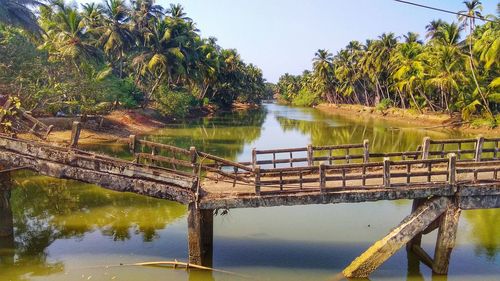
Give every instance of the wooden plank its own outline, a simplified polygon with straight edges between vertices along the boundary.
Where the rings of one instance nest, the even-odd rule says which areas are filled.
[[[347,278],[366,278],[384,262],[388,259],[415,236],[421,232],[443,213],[444,213],[450,204],[450,200],[445,197],[438,197],[429,200],[424,203],[414,212],[407,217],[396,227],[382,239],[373,244],[370,248],[357,258],[347,267],[343,271],[343,275]]]

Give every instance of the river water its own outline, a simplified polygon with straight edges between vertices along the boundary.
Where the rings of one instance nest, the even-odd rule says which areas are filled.
[[[176,203],[124,193],[113,192],[91,185],[70,181],[52,179],[27,172],[18,172],[13,175],[14,185],[11,199],[15,234],[13,239],[0,238],[0,280],[247,280],[331,280],[357,256],[401,221],[411,211],[411,201],[405,200],[350,204],[319,205],[230,210],[227,215],[217,215],[214,220],[214,267],[240,274],[212,273],[151,267],[136,267],[126,265],[135,262],[174,260],[186,261],[187,257],[187,207]],[[403,125],[373,120],[360,120],[323,114],[313,109],[296,108],[266,103],[262,109],[237,113],[229,113],[170,126],[148,137],[153,140],[185,147],[194,146],[201,150],[235,160],[248,161],[252,147],[269,148],[350,143],[359,143],[369,138],[371,151],[398,151],[415,149],[425,135],[434,138],[464,137],[458,133],[450,131],[431,131]],[[430,269],[419,263],[402,248],[371,276],[370,280],[500,280],[500,209],[462,211],[456,246],[453,251],[448,276],[433,276]],[[124,157],[129,157],[123,145],[101,145],[92,149]],[[435,239],[435,232],[423,238],[423,246],[432,256]]]

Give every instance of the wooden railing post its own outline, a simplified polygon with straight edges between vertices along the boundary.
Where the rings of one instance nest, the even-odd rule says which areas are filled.
[[[81,127],[81,123],[77,121],[74,121],[72,125],[71,138],[70,143],[70,147],[77,147],[79,138],[80,137]]]
[[[134,154],[136,153],[137,141],[136,135],[130,135],[129,138],[129,149],[130,153]]]
[[[323,193],[325,192],[326,184],[326,168],[325,170],[326,165],[323,161],[319,166],[319,176],[320,188],[320,192]]]
[[[255,169],[257,166],[257,157],[256,148],[253,148],[252,151],[252,167]]]
[[[255,191],[256,195],[260,195],[261,184],[260,181],[261,176],[260,171],[260,166],[256,166],[254,169],[255,179]]]
[[[363,163],[368,163],[369,161],[369,140],[367,139],[366,138],[363,142]]]
[[[430,144],[431,141],[430,137],[424,137],[422,147],[422,159],[424,160],[429,158]]]
[[[457,157],[455,153],[452,153],[448,154],[449,161],[448,168],[448,182],[455,192],[456,192],[456,163]]]
[[[383,164],[383,181],[384,187],[388,188],[391,187],[391,183],[390,158],[386,157],[384,157]]]
[[[193,175],[197,176],[198,175],[197,158],[197,152],[195,147],[193,146],[191,146],[189,150],[190,152],[190,161],[192,165],[193,168],[192,169]]]
[[[482,136],[478,136],[476,141],[475,150],[475,162],[480,162],[481,160],[481,156],[483,148],[484,141],[484,137]]]
[[[308,165],[309,167],[313,166],[314,162],[313,155],[313,148],[311,144],[310,143],[307,147],[307,157]]]

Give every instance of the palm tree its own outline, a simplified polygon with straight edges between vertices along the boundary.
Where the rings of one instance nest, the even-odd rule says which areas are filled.
[[[407,34],[403,35],[404,40],[405,38],[405,43],[414,43],[423,44],[423,41],[419,40],[419,34],[414,32],[407,32]]]
[[[469,27],[468,45],[469,47],[469,64],[471,69],[471,73],[476,86],[476,88],[484,103],[484,107],[492,119],[494,119],[493,114],[489,108],[487,99],[483,93],[478,81],[476,74],[476,69],[475,69],[473,53],[472,47],[473,43],[473,33],[475,26],[475,19],[483,17],[481,13],[483,8],[481,2],[477,0],[470,1],[465,1],[463,2],[466,6],[468,10],[459,12],[467,16],[461,16],[459,17],[464,27]]]
[[[315,54],[313,61],[313,65],[314,73],[318,83],[322,85],[323,90],[327,99],[331,103],[337,103],[336,94],[332,93],[333,83],[333,74],[334,70],[332,60],[333,62],[333,55],[327,50],[323,49],[319,49]]]
[[[115,59],[117,62],[119,70],[119,77],[122,78],[123,74],[125,51],[134,44],[135,40],[128,24],[129,20],[129,10],[123,0],[106,0],[102,8],[105,15],[104,20],[104,25],[99,28],[100,34],[99,42],[106,54],[111,58]]]
[[[91,42],[87,32],[88,27],[84,25],[84,17],[79,13],[77,9],[67,5],[63,2],[56,2],[49,8],[43,8],[42,16],[40,21],[45,31],[44,37],[44,43],[42,46],[54,55],[64,59],[68,59],[72,60],[77,68],[80,62],[87,60],[98,60],[100,57],[100,52]]]
[[[0,0],[0,22],[5,24],[14,26],[22,28],[26,30],[35,34],[39,34],[41,30],[37,22],[36,16],[34,15],[32,11],[29,7],[37,6],[43,4],[37,0]]]
[[[166,13],[170,15],[172,18],[177,19],[181,19],[185,21],[192,21],[192,19],[186,16],[186,14],[182,5],[180,4],[170,4],[170,8],[168,9],[167,9]]]
[[[444,25],[446,23],[442,20],[440,19],[438,20],[433,20],[425,27],[427,32],[426,34],[426,38],[428,38],[433,39],[435,36],[440,27]]]

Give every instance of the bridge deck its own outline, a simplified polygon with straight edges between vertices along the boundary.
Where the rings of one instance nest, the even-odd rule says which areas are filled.
[[[71,148],[63,147],[43,142],[31,141],[0,135],[0,161],[12,167],[24,167],[49,176],[92,183],[114,190],[132,192],[149,196],[177,201],[185,204],[196,202],[201,209],[230,208],[358,202],[384,200],[426,198],[432,196],[451,196],[466,189],[470,196],[497,195],[500,189],[500,167],[498,139],[474,139],[439,141],[424,140],[424,147],[413,152],[389,153],[369,153],[367,143],[331,146],[254,151],[253,161],[238,163],[199,151],[194,148],[187,149],[131,138],[131,149],[135,156],[134,162]],[[292,154],[306,150],[307,157],[294,158]],[[259,160],[256,155],[272,154],[272,159]],[[461,143],[474,143],[474,148],[460,148]],[[330,151],[328,155],[315,155],[313,150]],[[459,144],[458,150],[451,148],[445,149],[445,144]],[[342,156],[332,154],[332,150],[347,150]],[[277,153],[291,155],[286,159],[276,158]],[[439,145],[441,150],[430,150],[431,143]],[[482,145],[489,141],[495,145],[483,149]],[[359,155],[351,152],[359,148],[364,149]],[[459,159],[468,153],[473,155]],[[259,163],[266,167],[261,169]]]

